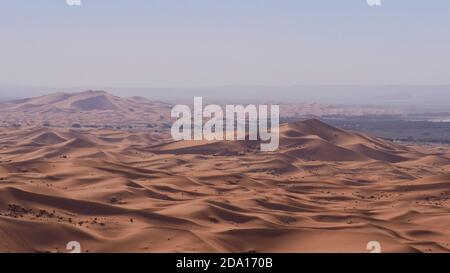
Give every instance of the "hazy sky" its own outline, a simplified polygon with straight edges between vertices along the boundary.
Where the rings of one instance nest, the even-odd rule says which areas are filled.
[[[317,84],[450,84],[450,0],[383,0],[382,7],[369,7],[364,0],[122,0],[82,0],[82,7],[69,7],[64,0],[0,0],[0,85],[91,86],[139,87],[152,86],[274,85]]]

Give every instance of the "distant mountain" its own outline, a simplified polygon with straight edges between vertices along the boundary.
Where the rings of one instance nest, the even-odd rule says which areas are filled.
[[[141,97],[122,98],[103,91],[87,91],[76,93],[58,93],[37,97],[8,101],[4,102],[0,102],[0,120],[4,123],[9,124],[13,123],[20,124],[24,123],[28,124],[45,123],[51,126],[69,126],[73,123],[76,122],[86,126],[134,126],[158,123],[168,118],[170,114],[170,105],[162,102],[155,101],[151,101]]]

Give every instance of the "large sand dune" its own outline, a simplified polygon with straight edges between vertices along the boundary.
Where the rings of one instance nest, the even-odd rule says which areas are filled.
[[[256,142],[172,142],[168,136],[154,131],[130,131],[106,129],[77,130],[29,127],[0,129],[0,252],[51,252],[66,251],[65,247],[68,241],[80,241],[83,251],[96,252],[365,252],[368,241],[379,241],[384,252],[446,252],[450,250],[450,158],[431,149],[402,146],[366,135],[339,130],[316,120],[281,125],[279,152],[261,153]],[[106,103],[102,97],[98,102],[106,108],[122,106],[113,102]],[[77,100],[76,107],[90,108],[91,102]],[[70,103],[68,96],[58,95],[53,100]]]
[[[123,98],[115,96],[103,91],[86,91],[77,93],[59,93],[37,97],[8,101],[4,102],[0,102],[0,122],[9,125],[36,125],[40,126],[44,123],[54,127],[65,127],[70,126],[74,123],[81,123],[82,125],[99,127],[112,126],[139,126],[144,127],[149,124],[153,126],[166,122],[170,119],[170,105],[166,103],[156,101],[152,101],[139,97]]]

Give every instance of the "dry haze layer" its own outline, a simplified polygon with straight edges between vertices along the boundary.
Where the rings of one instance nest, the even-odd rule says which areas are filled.
[[[316,119],[281,125],[280,150],[272,153],[259,152],[259,143],[245,141],[235,142],[172,142],[168,135],[153,130],[135,131],[104,129],[85,129],[41,128],[33,126],[0,129],[0,252],[63,252],[68,241],[80,241],[83,252],[354,252],[367,252],[366,245],[369,241],[379,241],[385,252],[446,252],[450,250],[450,187],[450,161],[447,149],[432,147],[409,147],[378,139],[364,134],[342,131]]]
[[[170,123],[171,108],[172,104],[151,100],[141,97],[120,98],[103,91],[87,91],[76,93],[58,93],[37,97],[0,102],[0,126],[11,126],[28,125],[40,126],[44,124],[53,127],[69,127],[74,123],[79,123],[86,127],[111,127],[155,128],[166,129]],[[280,104],[280,114],[282,118],[305,118],[331,116],[336,117],[359,116],[397,116],[405,113],[399,109],[391,107],[379,106],[335,105],[303,102],[279,103],[271,102],[271,104]],[[224,104],[221,100],[210,101],[205,103]],[[192,99],[181,102],[189,105],[193,103]]]

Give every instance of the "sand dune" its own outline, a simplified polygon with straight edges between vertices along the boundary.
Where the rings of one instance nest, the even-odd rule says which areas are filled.
[[[72,129],[26,127],[0,128],[0,252],[64,252],[68,241],[80,241],[83,252],[354,252],[367,252],[366,246],[369,241],[379,241],[386,252],[450,252],[450,159],[425,148],[406,147],[362,134],[340,130],[317,120],[308,120],[280,126],[280,151],[268,153],[260,152],[258,142],[235,142],[173,142],[164,134],[154,130],[132,131],[105,129]],[[122,109],[124,105],[106,96],[88,93],[76,99],[64,94],[18,102],[15,107],[34,109],[50,104],[58,105],[61,109],[72,108],[87,110],[91,108]]]
[[[77,93],[59,93],[38,97],[4,102],[0,102],[0,121],[9,125],[37,125],[41,126],[44,123],[53,127],[66,127],[70,126],[74,123],[79,123],[85,126],[94,126],[98,127],[113,126],[137,126],[144,127],[151,125],[154,127],[167,123],[170,118],[170,105],[166,103],[155,101],[151,101],[144,98],[135,97],[129,98],[122,98],[115,96],[103,91],[86,91]]]

